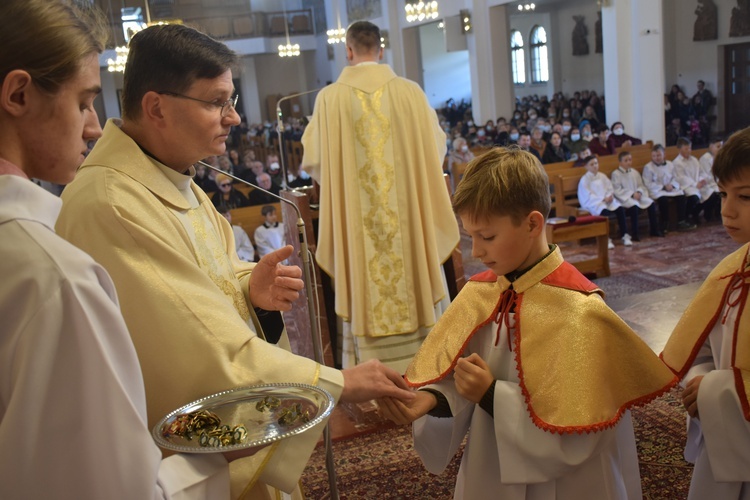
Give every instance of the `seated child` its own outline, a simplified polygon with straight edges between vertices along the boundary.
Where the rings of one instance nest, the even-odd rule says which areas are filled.
[[[614,196],[614,189],[610,180],[605,174],[598,172],[599,167],[597,156],[590,156],[578,161],[583,163],[587,172],[580,180],[578,186],[578,199],[582,209],[586,210],[592,214],[610,217],[615,216],[618,223],[619,235],[625,246],[632,246],[632,240],[631,235],[627,233],[625,210]],[[614,244],[610,238],[608,245],[610,249],[614,248]]]
[[[723,222],[731,238],[742,246],[720,262],[703,283],[675,328],[661,355],[665,363],[682,379],[685,386],[682,399],[689,416],[685,459],[695,463],[688,499],[736,500],[750,497],[750,349],[750,310],[747,303],[750,290],[750,155],[750,129],[744,129],[731,137],[716,156],[712,169],[720,190]]]
[[[604,304],[600,290],[563,259],[560,249],[547,243],[545,227],[550,205],[547,174],[531,154],[514,149],[495,149],[473,160],[455,194],[452,205],[472,239],[473,254],[491,269],[472,278],[431,331],[406,372],[407,383],[422,388],[408,405],[389,398],[378,401],[383,415],[400,424],[414,422],[415,447],[428,471],[438,474],[447,466],[471,428],[456,483],[454,499],[509,498],[642,499],[637,456],[629,408],[649,401],[670,388],[678,380],[634,332]]]
[[[285,246],[285,230],[283,225],[278,222],[277,212],[275,207],[271,205],[262,206],[261,213],[265,219],[264,223],[255,230],[254,235],[255,242],[259,259],[265,255]]]
[[[723,139],[719,137],[714,137],[709,142],[708,147],[708,151],[701,156],[699,160],[701,170],[711,187],[718,192],[718,187],[712,173],[712,166],[716,155],[723,145]],[[714,207],[712,218],[721,221],[721,206],[720,201]]]
[[[633,159],[631,153],[627,151],[623,151],[618,154],[619,168],[612,172],[611,177],[615,197],[625,209],[631,220],[631,235],[633,241],[639,241],[638,217],[642,209],[646,209],[648,214],[650,231],[651,236],[663,237],[664,233],[660,230],[656,216],[656,207],[652,199],[648,197],[648,192],[638,171],[632,168]]]
[[[664,146],[657,144],[652,147],[651,155],[652,161],[645,165],[643,171],[643,181],[649,191],[650,197],[658,202],[659,207],[660,229],[664,232],[668,230],[670,200],[674,200],[677,205],[677,230],[682,231],[696,229],[695,225],[687,221],[685,194],[676,178],[673,163],[665,159]]]
[[[240,226],[232,224],[231,210],[225,208],[219,211],[227,220],[231,226],[235,242],[236,253],[240,260],[247,262],[255,262],[255,249],[246,231]]]
[[[692,154],[692,145],[690,139],[683,137],[677,140],[679,154],[673,161],[676,176],[687,198],[687,210],[695,224],[699,224],[699,216],[702,211],[707,222],[711,221],[716,205],[720,205],[718,189],[712,175],[706,175],[702,169],[698,160]]]

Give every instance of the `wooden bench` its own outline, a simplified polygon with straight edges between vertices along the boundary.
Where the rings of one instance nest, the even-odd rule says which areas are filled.
[[[555,223],[549,220],[546,226],[546,234],[548,243],[557,243],[595,237],[597,241],[597,255],[589,259],[571,263],[582,273],[596,273],[597,277],[605,277],[610,275],[610,271],[608,251],[609,231],[609,221],[607,217],[596,216],[580,217],[574,222]]]

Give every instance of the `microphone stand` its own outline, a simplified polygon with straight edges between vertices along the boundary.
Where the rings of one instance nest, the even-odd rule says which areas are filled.
[[[297,215],[297,225],[300,247],[300,255],[303,265],[303,273],[305,288],[307,296],[308,308],[315,361],[325,366],[322,343],[316,315],[317,309],[313,298],[312,275],[312,265],[304,222],[299,208],[292,202],[265,189],[204,162],[199,160],[198,164],[229,177],[239,182],[259,190],[291,206]],[[339,499],[336,481],[336,476],[330,431],[330,423],[326,422],[323,434],[326,448],[326,465],[329,479],[330,497],[333,500]],[[283,178],[286,179],[286,173]]]
[[[280,157],[282,172],[282,187],[285,191],[288,188],[287,183],[287,173],[285,163],[285,152],[283,138],[284,127],[283,120],[283,115],[281,109],[281,103],[286,100],[322,90],[322,88],[315,89],[299,93],[293,94],[283,97],[277,101],[276,107],[277,121],[277,133],[279,141]]]

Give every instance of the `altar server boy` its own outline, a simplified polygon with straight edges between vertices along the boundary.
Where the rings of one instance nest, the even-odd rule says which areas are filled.
[[[473,277],[435,326],[406,372],[407,383],[420,388],[413,403],[405,405],[390,399],[380,400],[382,414],[400,424],[413,422],[415,447],[428,471],[437,474],[445,469],[471,427],[458,476],[453,498],[554,499],[642,499],[634,435],[629,408],[647,402],[670,388],[678,380],[656,356],[603,301],[601,291],[564,260],[558,247],[548,244],[545,234],[545,220],[550,209],[548,179],[540,163],[529,153],[515,149],[495,149],[471,162],[453,197],[454,208],[472,239],[474,257],[482,260],[489,269]]]
[[[688,413],[688,436],[685,454],[687,460],[695,463],[688,499],[736,500],[750,498],[750,407],[748,403],[750,392],[750,310],[747,305],[750,288],[750,171],[750,127],[734,134],[717,154],[713,166],[713,174],[718,182],[723,224],[732,240],[742,246],[722,260],[703,283],[673,332],[661,356],[666,363],[684,381],[683,403]]]

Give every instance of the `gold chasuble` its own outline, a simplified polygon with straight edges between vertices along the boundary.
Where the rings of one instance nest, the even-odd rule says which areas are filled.
[[[642,340],[603,302],[601,291],[562,258],[557,247],[551,254],[513,282],[490,271],[474,276],[466,285],[428,336],[406,372],[407,382],[415,388],[439,381],[451,373],[469,340],[480,328],[499,318],[513,306],[515,313],[512,348],[515,355],[517,373],[530,417],[538,428],[555,433],[577,433],[597,431],[614,426],[627,408],[647,403],[676,384],[677,379]]]
[[[190,177],[174,171],[146,155],[113,121],[108,121],[101,138],[63,194],[64,204],[56,228],[60,235],[89,254],[107,269],[115,284],[124,317],[138,354],[145,383],[149,427],[169,412],[193,400],[227,389],[265,383],[290,382],[318,385],[338,397],[344,382],[339,372],[264,341],[248,294],[248,282],[254,264],[240,262],[236,254],[232,229]],[[323,427],[266,448],[255,456],[230,463],[233,498],[276,498],[279,492],[270,486],[291,492],[297,488],[297,482]],[[288,346],[285,332],[278,344]]]
[[[316,259],[321,268],[334,279],[335,309],[354,342],[356,363],[374,357],[402,372],[442,310],[435,307],[447,295],[441,266],[459,242],[459,232],[443,176],[442,165],[446,149],[446,137],[421,88],[413,82],[399,77],[386,65],[365,63],[344,69],[336,83],[324,88],[317,97],[313,117],[302,138],[304,149],[303,165],[320,184],[320,217]]]
[[[715,267],[701,286],[675,328],[660,356],[665,363],[682,379],[691,367],[704,343],[718,321],[725,321],[725,307],[737,307],[737,319],[732,329],[732,345],[731,362],[737,394],[741,402],[745,419],[750,421],[750,326],[750,314],[746,308],[750,289],[750,244],[746,244],[725,258]],[[740,291],[735,302],[729,303],[729,297],[734,291]]]

